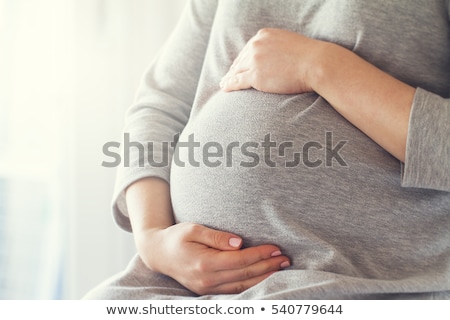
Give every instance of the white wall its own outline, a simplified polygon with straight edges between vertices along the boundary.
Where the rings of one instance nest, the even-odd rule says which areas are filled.
[[[110,206],[115,170],[100,166],[105,159],[102,153],[102,145],[109,141],[120,141],[125,110],[132,102],[140,77],[175,25],[185,1],[179,0],[44,0],[37,1],[16,0],[0,0],[0,67],[4,71],[0,78],[0,85],[7,90],[0,94],[0,117],[8,120],[6,129],[0,131],[3,149],[9,146],[8,161],[3,161],[0,149],[0,173],[11,168],[4,163],[14,163],[17,158],[28,157],[28,165],[37,167],[56,187],[51,197],[58,222],[58,236],[51,241],[61,241],[61,247],[64,253],[63,298],[78,299],[88,290],[109,276],[123,269],[135,250],[131,235],[121,230],[114,224],[110,210]],[[38,141],[32,150],[39,161],[30,161],[29,139]],[[24,166],[16,166],[16,171],[22,171]],[[23,122],[24,114],[28,121]]]

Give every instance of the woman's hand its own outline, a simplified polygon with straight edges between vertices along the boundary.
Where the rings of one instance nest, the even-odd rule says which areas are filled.
[[[319,47],[320,41],[311,39],[296,33],[279,29],[261,29],[254,37],[250,39],[233,63],[229,71],[224,77],[221,82],[221,86],[224,91],[231,91],[252,88],[269,93],[290,94],[301,93],[313,90],[309,82],[309,67],[314,64],[313,60]]]
[[[387,151],[401,161],[405,161],[406,144],[411,108],[416,89],[384,72],[347,49],[336,44],[309,38],[293,32],[277,29],[262,29],[246,44],[220,83],[222,90],[231,91],[252,88],[265,92],[283,94],[295,94],[313,91],[323,97],[339,113]]]
[[[215,230],[197,224],[185,223],[175,224],[170,198],[170,191],[168,183],[158,178],[144,178],[133,183],[126,191],[127,206],[137,251],[145,265],[152,270],[170,276],[190,290],[200,295],[211,294],[231,294],[241,292],[257,284],[275,272],[289,266],[289,259],[281,254],[280,249],[273,245],[264,245],[242,249],[242,239],[234,234]]]
[[[263,245],[244,249],[240,249],[242,243],[242,239],[232,234],[211,229],[200,225],[188,223],[179,223],[164,229],[152,229],[135,234],[136,245],[141,258],[151,270],[168,275],[187,288],[199,295],[212,294],[234,294],[239,293],[257,284],[275,272],[290,265],[288,257],[282,255],[278,247],[271,245]]]

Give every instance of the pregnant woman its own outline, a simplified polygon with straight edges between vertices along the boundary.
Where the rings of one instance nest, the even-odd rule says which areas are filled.
[[[362,1],[282,0],[193,0],[188,3],[176,30],[146,73],[133,106],[128,110],[125,130],[130,140],[146,146],[145,151],[130,147],[131,166],[119,168],[113,209],[116,221],[122,228],[133,232],[138,253],[125,271],[106,281],[85,296],[92,299],[169,299],[192,298],[271,299],[450,298],[450,3],[446,0],[421,1],[417,0],[366,0]]]

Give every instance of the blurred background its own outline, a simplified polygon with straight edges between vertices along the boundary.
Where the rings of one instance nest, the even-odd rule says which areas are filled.
[[[102,152],[103,145],[110,141],[121,141],[125,110],[131,104],[142,74],[174,27],[186,0],[0,0],[0,299],[79,299],[90,289],[108,277],[122,270],[135,252],[132,236],[118,228],[113,221],[110,208],[115,173],[115,169],[102,167],[101,162],[107,160]]]

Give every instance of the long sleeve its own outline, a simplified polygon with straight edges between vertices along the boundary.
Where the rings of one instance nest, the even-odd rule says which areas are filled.
[[[218,2],[209,0],[193,0],[188,2],[174,31],[156,58],[145,73],[132,106],[127,110],[122,148],[122,163],[118,169],[113,200],[113,214],[117,224],[125,230],[131,231],[125,199],[124,190],[132,183],[145,177],[158,177],[169,182],[170,166],[173,149],[171,145],[176,135],[181,132],[188,121],[202,67],[205,54],[208,45],[209,35]]]
[[[227,295],[232,299],[397,299],[433,299],[450,298],[450,47],[449,0],[431,0],[424,6],[421,0],[301,1],[219,0],[216,10],[211,0],[192,1],[181,25],[158,60],[150,69],[128,114],[126,130],[134,141],[171,141],[175,132],[183,130],[179,142],[185,142],[195,134],[196,149],[178,147],[180,162],[170,168],[171,200],[176,223],[190,222],[241,235],[246,248],[274,242],[292,261],[290,269],[275,273],[257,285],[239,295]],[[262,27],[281,28],[343,45],[385,72],[417,89],[411,107],[406,159],[400,172],[399,161],[334,110],[326,100],[313,93],[294,95],[269,94],[252,89],[226,93],[220,90],[219,82],[248,40]],[[104,290],[114,299],[173,299],[190,297],[192,293],[182,291],[173,279],[159,277],[137,260],[126,272],[114,278]],[[138,167],[139,158],[133,155],[131,168],[120,168],[115,213],[119,225],[129,229],[122,189],[142,176],[157,176],[168,180],[169,168]],[[207,299],[223,299],[220,295],[200,297]],[[311,160],[319,165],[312,169]],[[345,164],[337,160],[338,153]]]
[[[410,120],[407,142],[407,149],[402,181],[403,187],[411,187],[431,189],[446,191],[450,192],[450,87],[446,97],[441,96],[420,88],[418,88],[413,102]],[[446,0],[446,4],[449,24],[450,22],[450,1]]]
[[[416,93],[412,108],[407,144],[407,151],[402,184],[406,187],[411,187],[441,190],[450,192],[450,99],[442,97],[419,88]]]

